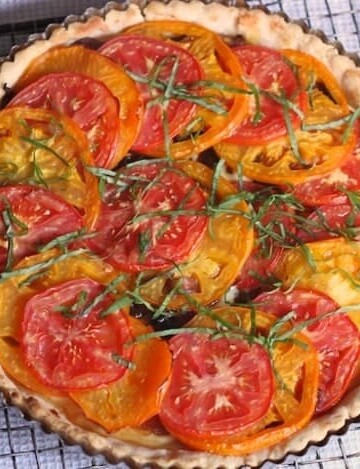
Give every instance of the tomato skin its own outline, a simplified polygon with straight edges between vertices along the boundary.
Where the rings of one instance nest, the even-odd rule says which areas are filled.
[[[44,384],[59,390],[68,390],[95,388],[118,379],[126,372],[126,367],[117,363],[113,356],[115,353],[125,360],[131,360],[132,348],[123,346],[132,339],[126,314],[120,311],[105,317],[100,317],[101,311],[111,304],[111,298],[107,296],[86,314],[82,316],[81,309],[77,304],[81,295],[85,295],[85,301],[90,302],[103,292],[104,288],[98,283],[89,279],[80,279],[65,282],[35,295],[25,305],[22,327],[21,348],[26,363]],[[71,308],[66,313],[61,308]]]
[[[191,84],[204,78],[202,67],[196,58],[186,50],[171,43],[137,35],[129,35],[123,34],[105,43],[98,51],[118,64],[134,73],[150,79],[160,66],[158,79],[166,83],[171,75],[175,62],[168,59],[175,57],[179,60],[173,84],[174,86]],[[164,130],[162,105],[147,106],[153,98],[154,90],[145,84],[137,83],[145,105],[145,110],[140,131],[131,148],[135,151],[151,155],[153,147],[164,145]],[[169,137],[173,138],[181,132],[194,117],[196,110],[196,105],[187,101],[170,99],[166,105],[167,131]]]
[[[104,84],[85,75],[74,73],[65,72],[63,73],[51,73],[42,77],[21,90],[10,102],[7,106],[28,106],[34,108],[43,108],[57,111],[61,114],[65,114],[72,118],[87,135],[92,155],[97,166],[107,166],[115,157],[120,132],[119,103]]]
[[[12,265],[18,262],[27,255],[35,254],[40,246],[47,243],[58,236],[75,231],[80,230],[83,226],[82,219],[78,211],[69,204],[51,192],[39,187],[18,184],[8,186],[0,187],[0,211],[9,210],[16,221],[11,223],[13,230],[16,234],[13,239],[13,246],[11,254],[12,260]],[[9,250],[7,235],[3,217],[0,220],[0,237],[1,241],[0,254],[0,269],[4,270]],[[19,223],[23,224],[21,227]]]
[[[335,315],[322,318],[305,328],[304,332],[312,342],[318,352],[320,363],[320,372],[319,387],[316,408],[316,413],[320,414],[334,406],[344,395],[355,373],[360,355],[360,332],[354,323],[344,314],[340,315]],[[329,297],[319,292],[301,289],[294,289],[288,293],[280,290],[259,295],[253,302],[263,310],[281,317],[293,311],[295,315],[294,320],[298,322],[304,321],[336,311],[340,307]]]
[[[197,215],[196,212],[205,209],[206,195],[197,183],[178,167],[170,167],[164,162],[156,163],[151,160],[140,162],[123,169],[121,180],[129,186],[120,192],[116,185],[108,186],[105,194],[101,212],[94,229],[101,234],[90,240],[87,244],[91,249],[105,257],[107,261],[119,269],[128,272],[137,272],[145,270],[160,270],[171,267],[176,263],[184,261],[201,241],[207,226],[208,218],[204,215]],[[180,209],[195,211],[193,215],[166,216],[166,214],[153,217],[146,215],[152,212]],[[134,218],[141,215],[145,216],[145,220],[141,222],[133,222]]]
[[[170,347],[173,352],[173,367],[171,380],[164,397],[159,415],[163,424],[169,429],[191,436],[202,437],[227,436],[243,430],[259,421],[269,409],[274,392],[274,380],[270,359],[265,349],[258,345],[250,345],[241,340],[220,338],[211,340],[208,335],[192,334],[181,334],[170,340]]]
[[[280,89],[286,98],[292,100],[301,110],[305,109],[307,101],[306,93],[300,91],[300,87],[295,75],[289,64],[286,63],[281,53],[273,49],[262,46],[252,45],[241,45],[232,49],[237,56],[244,70],[244,73],[248,81],[257,86],[262,90],[269,91]],[[255,111],[252,111],[250,115],[243,121],[226,141],[232,143],[243,145],[256,145],[269,142],[281,136],[286,135],[287,131],[282,106],[268,96],[261,95],[259,112],[261,113],[261,118],[259,122],[254,122]],[[300,118],[294,112],[290,112],[290,117],[294,130],[300,126]]]

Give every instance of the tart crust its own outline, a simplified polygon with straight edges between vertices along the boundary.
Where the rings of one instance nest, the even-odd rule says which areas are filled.
[[[341,55],[336,45],[328,43],[314,33],[306,31],[298,24],[290,22],[279,15],[267,13],[260,9],[249,9],[241,6],[241,1],[235,7],[216,2],[207,5],[197,0],[186,2],[174,0],[167,4],[157,1],[146,4],[136,0],[126,5],[110,4],[102,10],[89,9],[83,17],[70,17],[61,25],[51,26],[41,35],[33,35],[24,48],[14,48],[10,56],[3,61],[0,72],[0,100],[4,97],[7,89],[13,87],[31,60],[52,47],[63,44],[70,44],[83,38],[110,37],[127,27],[143,21],[162,19],[176,19],[194,22],[220,33],[232,36],[242,35],[247,41],[276,48],[292,48],[311,53],[331,69],[347,94],[349,102],[354,108],[360,105],[360,69],[350,57]],[[348,422],[360,417],[360,384],[354,387],[336,407],[324,415],[312,421],[303,429],[286,441],[271,448],[241,457],[219,456],[187,449],[168,435],[156,434],[148,430],[126,429],[111,435],[85,419],[81,414],[73,416],[74,423],[68,419],[63,411],[69,403],[58,400],[48,400],[25,389],[8,378],[4,370],[0,368],[0,388],[11,403],[17,406],[28,416],[39,421],[48,430],[57,432],[66,442],[80,444],[88,453],[101,453],[111,462],[126,461],[142,465],[151,463],[161,467],[174,466],[184,468],[201,467],[209,469],[220,467],[234,468],[244,465],[257,466],[268,460],[279,461],[289,453],[299,453],[311,444],[322,442],[329,434],[341,431]]]

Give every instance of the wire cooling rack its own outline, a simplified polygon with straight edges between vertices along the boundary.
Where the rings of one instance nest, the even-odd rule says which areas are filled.
[[[108,465],[102,456],[87,456],[78,446],[67,446],[55,434],[46,434],[36,422],[30,422],[24,419],[18,409],[7,405],[0,399],[0,468],[15,469],[107,469],[111,467],[119,469],[128,469],[127,464]],[[295,19],[302,19],[312,28],[322,30],[330,39],[340,41],[348,52],[360,54],[360,0],[247,0],[250,6],[263,6],[272,11],[282,12]],[[67,14],[80,14],[87,6],[102,7],[106,2],[101,0],[62,0],[0,0],[0,56],[6,55],[12,46],[24,42],[31,33],[43,31],[47,24],[61,22]],[[310,448],[303,457],[290,456],[281,464],[266,463],[264,469],[343,469],[360,469],[360,423],[353,423],[344,436],[332,436],[324,446]]]

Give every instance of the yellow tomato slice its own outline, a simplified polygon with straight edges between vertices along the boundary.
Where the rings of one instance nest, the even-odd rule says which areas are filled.
[[[172,270],[159,274],[155,277],[146,281],[141,288],[141,295],[150,302],[154,304],[161,304],[168,295],[170,290],[174,291],[168,307],[175,308],[181,307],[187,301],[185,296],[176,293],[176,289],[181,286],[191,297],[194,301],[204,304],[209,304],[219,299],[232,284],[244,264],[252,249],[254,239],[253,230],[245,216],[247,211],[247,205],[243,202],[238,202],[227,210],[210,217],[208,229],[204,235],[200,245],[194,251],[185,263],[175,266]],[[209,191],[212,183],[213,171],[199,163],[189,161],[179,163],[182,170],[196,180]],[[232,185],[226,181],[221,179],[217,186],[217,196],[220,201],[237,193]]]
[[[294,184],[302,182],[313,176],[317,176],[325,174],[339,166],[346,157],[350,155],[356,144],[356,133],[352,129],[347,136],[346,122],[332,127],[331,123],[349,116],[350,110],[343,92],[330,71],[320,62],[304,53],[296,51],[284,51],[283,54],[298,67],[300,81],[304,90],[308,93],[308,108],[305,112],[301,129],[292,129],[288,136],[274,140],[268,144],[245,146],[224,142],[217,144],[215,148],[220,157],[224,158],[231,167],[235,168],[241,163],[244,175],[258,181],[279,184]]]
[[[317,290],[326,294],[341,306],[355,306],[359,305],[359,309],[348,313],[353,322],[360,328],[360,285],[359,281],[360,269],[360,243],[356,241],[350,241],[343,238],[336,238],[328,240],[314,242],[292,249],[285,253],[276,270],[276,274],[286,287],[294,286]]]
[[[46,52],[32,61],[22,76],[16,84],[15,91],[19,90],[43,76],[51,73],[72,72],[82,74],[97,80],[101,81],[118,100],[119,104],[120,139],[118,143],[117,153],[107,167],[113,167],[123,158],[130,148],[136,137],[139,129],[143,111],[143,104],[137,86],[120,67],[107,58],[94,51],[79,45],[68,47],[60,47],[54,48]]]
[[[85,170],[83,165],[92,165],[92,160],[85,135],[73,121],[67,117],[48,110],[15,107],[0,111],[0,180],[2,184],[20,182],[41,185],[53,191],[67,201],[83,211],[85,224],[90,227],[98,214],[100,203],[97,188],[97,179]]]
[[[238,60],[232,51],[218,35],[211,31],[198,25],[181,21],[149,21],[131,27],[126,30],[125,34],[140,34],[158,39],[172,42],[187,49],[198,59],[204,70],[206,83],[200,86],[200,97],[210,102],[217,103],[228,110],[224,115],[199,105],[196,115],[188,127],[191,131],[183,133],[178,140],[171,143],[170,148],[171,158],[178,159],[189,157],[206,149],[230,135],[245,116],[249,104],[245,92],[233,93],[226,87],[234,87],[243,91],[247,90],[246,84],[241,80],[242,70]],[[164,156],[164,146],[152,149],[152,156]]]

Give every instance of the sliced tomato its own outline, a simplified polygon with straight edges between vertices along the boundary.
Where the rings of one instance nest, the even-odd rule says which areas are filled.
[[[334,238],[326,240],[308,243],[290,250],[283,255],[276,269],[276,275],[282,282],[285,288],[289,288],[295,285],[300,288],[314,289],[328,295],[341,306],[355,306],[360,304],[360,298],[358,284],[358,280],[360,272],[360,243],[343,238]],[[347,314],[360,329],[360,314],[356,309]]]
[[[83,225],[81,216],[75,208],[51,192],[39,187],[23,185],[20,184],[0,187],[0,210],[1,214],[0,225],[0,270],[10,269],[24,257],[36,253],[38,248],[61,235],[81,229]]]
[[[119,269],[128,272],[137,272],[150,269],[155,270],[168,268],[187,259],[190,254],[200,243],[207,226],[208,218],[200,212],[205,209],[206,195],[198,183],[176,166],[171,166],[164,162],[156,163],[152,161],[142,161],[124,168],[117,174],[117,181],[122,183],[122,188],[116,185],[109,185],[105,191],[101,213],[93,230],[100,234],[89,240],[87,245]],[[176,211],[185,211],[183,215],[176,216]]]
[[[32,61],[16,84],[15,91],[17,92],[44,76],[55,73],[65,73],[69,72],[84,75],[102,83],[116,99],[119,103],[118,116],[111,124],[116,126],[120,122],[121,135],[116,147],[112,148],[107,160],[103,162],[105,167],[110,168],[115,166],[127,153],[134,141],[139,130],[143,112],[143,103],[136,85],[121,68],[104,56],[97,52],[79,45],[68,47],[56,47],[49,50]]]
[[[34,108],[40,108],[51,109],[67,115],[73,119],[87,135],[91,152],[96,166],[105,166],[115,158],[120,134],[119,103],[102,82],[81,74],[65,72],[63,73],[51,73],[42,77],[21,90],[10,102],[8,106],[28,106]]]
[[[287,128],[285,123],[283,105],[271,98],[270,94],[274,93],[292,101],[299,109],[304,110],[307,102],[306,93],[302,92],[296,76],[290,65],[278,51],[263,46],[253,45],[240,45],[232,49],[239,59],[244,71],[245,77],[247,81],[257,86],[260,90],[259,103],[258,107],[254,104],[251,108],[251,113],[237,128],[226,141],[241,145],[257,145],[268,142],[287,134]],[[301,122],[299,116],[293,111],[289,111],[291,124],[294,129],[299,127]]]
[[[309,180],[299,184],[295,184],[292,189],[293,195],[308,206],[318,206],[330,204],[335,205],[345,203],[349,200],[345,191],[356,191],[360,189],[360,137],[358,137],[355,149],[342,165],[321,177],[310,178]]]
[[[347,234],[350,238],[354,238],[358,239],[358,229],[360,226],[360,216],[359,211],[348,202],[337,204],[338,205],[330,204],[321,206],[315,209],[302,224],[297,233],[298,239],[305,243],[313,241],[330,239],[328,238],[335,237]]]
[[[161,304],[166,297],[171,298],[168,304],[170,308],[181,308],[187,301],[186,296],[191,296],[193,300],[205,304],[209,304],[218,300],[233,283],[237,275],[250,253],[253,246],[253,230],[246,216],[248,209],[246,202],[241,201],[232,204],[230,209],[213,215],[209,221],[209,225],[201,241],[185,262],[174,266],[162,274],[143,281],[141,285],[141,293],[150,303]],[[208,168],[198,162],[187,161],[178,163],[183,171],[193,178],[208,194],[211,190],[214,173]],[[216,184],[216,202],[223,202],[236,194],[234,186],[221,177]],[[178,290],[183,290],[186,295],[178,294]]]
[[[246,454],[282,441],[306,424],[312,416],[315,405],[318,379],[318,367],[316,353],[310,345],[307,350],[289,343],[277,345],[272,352],[272,360],[269,360],[268,352],[258,344],[244,342],[244,334],[251,332],[265,337],[275,318],[257,311],[254,315],[249,309],[233,307],[214,308],[212,318],[197,315],[188,325],[192,327],[208,327],[216,329],[221,321],[227,321],[236,328],[226,336],[213,337],[202,333],[182,333],[171,340],[170,345],[173,351],[173,372],[161,406],[160,419],[169,432],[189,447],[219,454],[237,455]],[[296,339],[309,343],[303,335],[295,335]]]
[[[274,184],[299,184],[312,177],[325,175],[342,164],[353,151],[356,143],[356,129],[351,129],[346,139],[344,137],[347,127],[342,119],[350,115],[350,110],[344,93],[335,79],[322,63],[304,53],[296,51],[282,51],[283,55],[298,67],[298,76],[303,90],[313,87],[308,96],[308,106],[304,113],[304,118],[299,129],[288,129],[287,135],[272,141],[267,144],[251,145],[240,145],[224,142],[217,144],[215,148],[220,157],[226,160],[231,167],[235,168],[241,163],[244,175],[254,180]],[[340,120],[340,124],[334,128],[332,122]],[[309,84],[309,77],[313,77],[313,81]]]
[[[290,291],[283,291],[279,290],[261,294],[254,301],[260,309],[281,317],[293,311],[295,323],[299,323],[320,316],[319,320],[304,328],[303,332],[307,335],[314,345],[318,353],[320,364],[319,388],[316,409],[316,413],[322,413],[335,405],[345,394],[352,379],[355,374],[360,353],[360,332],[354,323],[344,314],[335,314],[339,307],[331,298],[319,292],[311,290],[294,289]],[[334,316],[320,317],[333,312]]]
[[[172,86],[186,86],[203,79],[203,71],[200,64],[193,54],[172,43],[138,35],[131,35],[123,34],[105,43],[98,51],[133,73],[139,75],[140,79],[151,80],[156,78],[159,82],[167,84],[171,80]],[[166,99],[165,90],[161,91],[150,84],[143,84],[139,81],[138,85],[145,105],[145,110],[139,134],[132,146],[133,150],[150,155],[153,147],[164,146],[165,137],[164,120],[164,113],[166,116],[166,126],[167,138],[173,138],[179,134],[195,116],[196,104],[180,99]]]
[[[188,158],[209,148],[216,143],[229,136],[245,116],[247,109],[247,97],[244,93],[248,88],[241,78],[242,69],[235,55],[222,39],[212,31],[193,23],[173,20],[165,21],[148,21],[134,25],[125,30],[126,34],[145,36],[175,44],[185,49],[195,56],[204,70],[205,82],[201,88],[201,99],[207,102],[208,108],[199,103],[196,114],[189,124],[187,129],[170,144],[170,154],[172,158],[177,159]],[[152,155],[159,156],[164,156],[164,145],[160,145],[152,150]],[[232,92],[229,87],[237,88],[239,92]],[[189,88],[188,92],[193,93],[193,89]],[[218,106],[218,110],[214,110],[213,106]]]
[[[242,340],[222,338],[212,340],[208,335],[185,333],[171,339],[170,346],[173,353],[173,367],[171,380],[161,407],[160,417],[164,425],[169,428],[175,427],[177,431],[189,436],[204,437],[219,435],[231,435],[243,430],[257,422],[268,412],[274,393],[274,380],[270,358],[265,349],[259,345],[250,345]]]
[[[89,419],[101,425],[109,432],[113,432],[125,427],[137,427],[158,414],[166,385],[166,381],[171,371],[172,360],[168,345],[165,341],[157,339],[150,339],[134,345],[132,360],[133,365],[120,380],[98,389],[83,391],[71,391],[70,396],[81,408]],[[136,337],[151,332],[151,328],[130,317],[131,333]]]
[[[88,149],[88,143],[85,135],[73,120],[68,117],[49,110],[20,107],[6,108],[0,112],[0,180],[2,184],[25,183],[38,185],[46,187],[82,211],[86,226],[90,226],[98,214],[100,201],[97,189],[97,182],[96,178],[83,169],[85,165],[92,165],[93,161]]]
[[[62,283],[35,295],[26,303],[23,316],[21,344],[25,362],[44,384],[62,390],[94,388],[118,380],[128,368],[123,364],[132,359],[132,347],[126,345],[132,338],[127,316],[123,311],[119,310],[112,314],[101,317],[101,312],[113,303],[114,299],[107,295],[93,305],[93,301],[103,294],[104,286],[90,279],[79,279]],[[86,306],[90,309],[84,313]]]
[[[282,248],[278,246],[273,246],[271,250],[267,252],[258,248],[254,248],[245,263],[242,267],[240,273],[235,282],[236,286],[239,290],[240,294],[247,294],[258,289],[266,289],[267,286],[272,285],[274,278],[274,273],[283,252]]]
[[[274,279],[274,271],[286,245],[292,242],[291,234],[294,232],[294,220],[291,216],[295,209],[281,200],[281,198],[275,199],[276,194],[273,188],[265,188],[261,186],[252,191],[255,196],[255,200],[252,206],[254,213],[254,229],[256,237],[254,247],[249,257],[241,269],[235,283],[240,292],[247,294],[257,289],[264,289],[267,285],[271,285]]]

